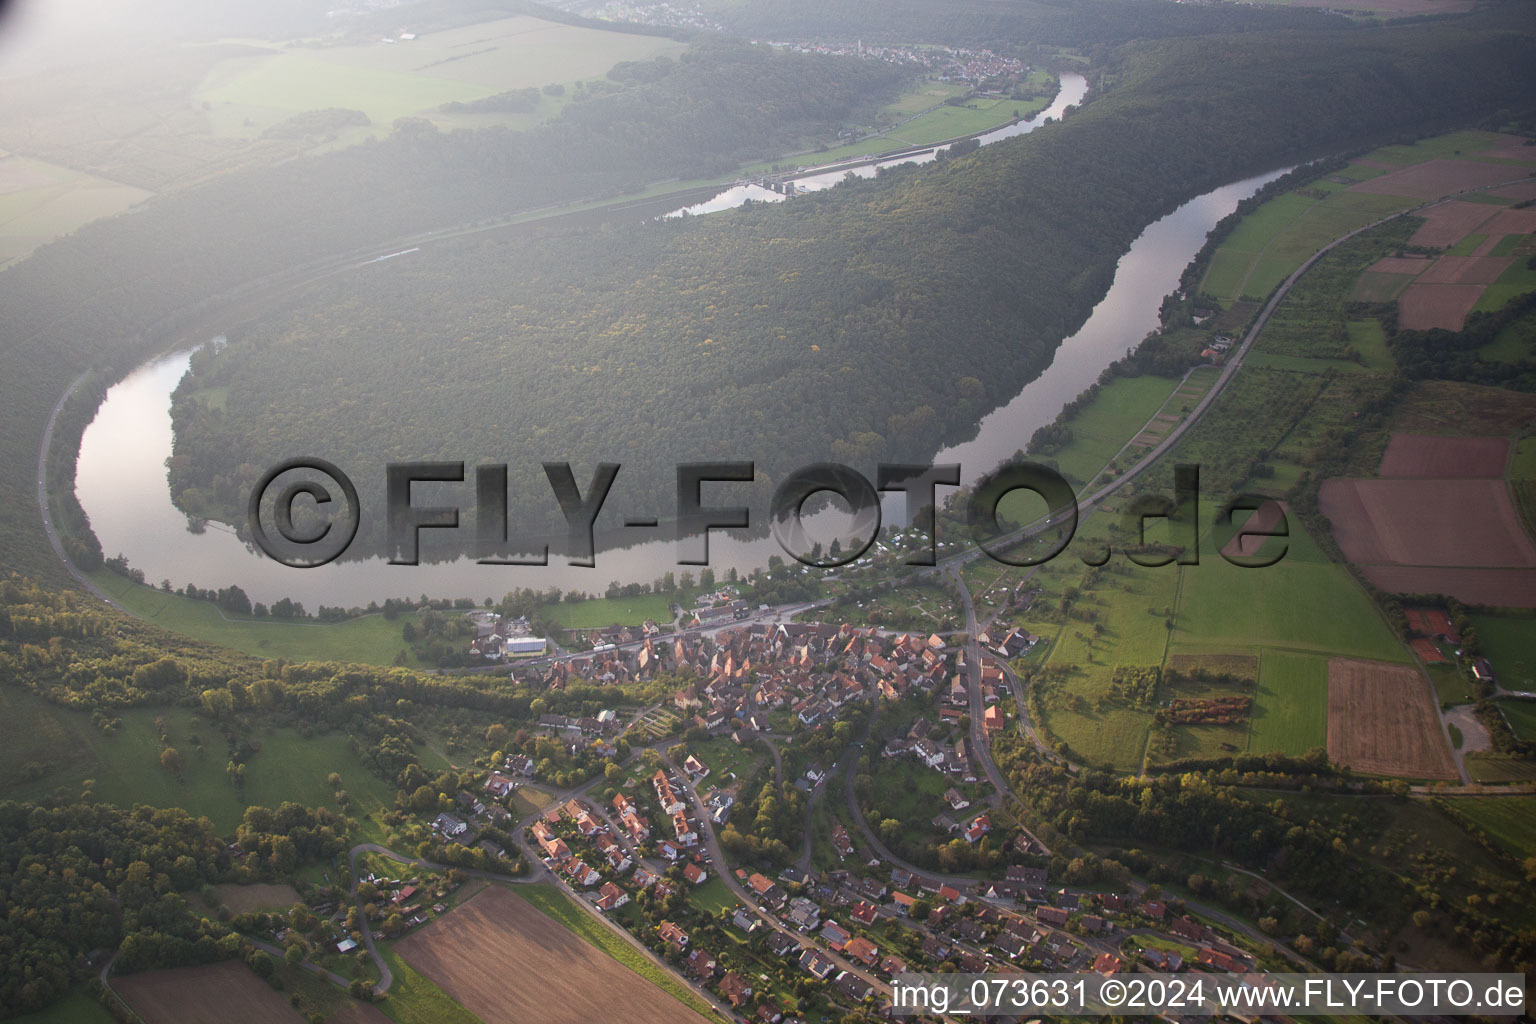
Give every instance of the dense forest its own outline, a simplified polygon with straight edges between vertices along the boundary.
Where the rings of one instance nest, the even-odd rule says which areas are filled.
[[[800,466],[828,458],[872,473],[876,461],[921,462],[1032,378],[1108,287],[1116,259],[1145,224],[1190,196],[1246,173],[1506,105],[1529,93],[1524,35],[1430,26],[1289,36],[1285,47],[1258,35],[1134,44],[1110,65],[1120,84],[1061,123],[929,168],[901,168],[826,192],[711,217],[582,229],[438,247],[366,275],[321,283],[297,307],[242,332],[219,354],[199,357],[177,403],[173,488],[190,510],[238,523],[248,489],[262,469],[297,452],[313,452],[349,469],[363,491],[364,537],[380,538],[384,462],[414,459],[510,462],[512,520],[538,529],[559,520],[538,462],[570,459],[580,480],[600,460],[623,464],[608,515],[672,514],[675,462],[751,458],[758,467],[754,504],[765,509],[772,484]],[[222,411],[206,409],[194,393],[210,387],[229,388]],[[1475,80],[1451,70],[1474,58],[1486,73]]]

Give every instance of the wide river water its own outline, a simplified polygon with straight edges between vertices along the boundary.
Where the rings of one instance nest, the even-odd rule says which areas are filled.
[[[469,559],[410,567],[389,565],[382,559],[337,562],[315,569],[292,569],[262,556],[227,527],[214,522],[195,535],[171,499],[164,465],[173,448],[169,398],[188,368],[189,350],[148,361],[112,387],[83,436],[75,489],[107,556],[123,555],[150,580],[219,588],[238,583],[255,602],[290,597],[307,606],[361,606],[390,597],[496,598],[516,587],[579,589],[600,593],[611,581],[648,583],[667,573],[697,568],[676,565],[677,547],[670,539],[617,548],[600,543],[595,568],[570,567],[555,553],[548,567],[486,566]],[[1035,429],[1052,421],[1062,408],[1158,324],[1158,309],[1215,224],[1266,183],[1283,173],[1283,169],[1225,185],[1190,201],[1146,228],[1118,263],[1113,285],[1078,332],[1063,341],[1046,370],[1011,401],[982,418],[974,438],[939,452],[933,462],[960,463],[965,482],[973,481],[1026,444]],[[710,540],[711,564],[722,577],[727,567],[749,572],[782,551],[772,538],[740,539],[715,531]],[[1083,95],[1081,76],[1065,75],[1062,97],[1035,122],[1021,122],[992,134],[1000,138],[1023,133]],[[847,172],[837,171],[806,187],[829,187]],[[718,210],[740,203],[723,195]],[[887,512],[899,512],[899,498]]]

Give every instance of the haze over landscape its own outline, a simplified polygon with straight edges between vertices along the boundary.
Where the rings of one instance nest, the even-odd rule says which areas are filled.
[[[281,0],[13,0],[0,25],[0,719],[0,1018],[44,1022],[333,1021],[875,1021],[918,973],[1222,984],[1244,974],[1499,972],[1519,992],[1536,954],[1536,84],[1536,10],[1519,0],[1297,2],[974,0]],[[1036,997],[1024,1017],[1099,1018],[1105,1014]],[[1162,1015],[1248,1016],[1219,996]],[[1446,1016],[1512,1017],[1487,1001]]]

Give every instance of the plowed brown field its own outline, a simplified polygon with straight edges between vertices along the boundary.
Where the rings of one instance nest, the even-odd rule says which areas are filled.
[[[707,1024],[704,1017],[580,938],[524,900],[499,887],[485,889],[459,908],[397,943],[399,955],[487,1024],[590,1024],[595,1021],[623,1020],[628,1024]]]
[[[1428,683],[1414,667],[1336,657],[1329,662],[1328,753],[1331,761],[1364,773],[1426,779],[1453,779],[1458,777]]]

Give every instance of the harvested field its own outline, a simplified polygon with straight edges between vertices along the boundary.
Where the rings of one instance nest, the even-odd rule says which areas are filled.
[[[1373,586],[1387,592],[1418,594],[1436,593],[1454,597],[1467,604],[1484,604],[1497,607],[1524,608],[1536,607],[1536,569],[1456,568],[1390,565],[1365,565],[1360,569]]]
[[[1502,479],[1468,479],[1453,481],[1412,479],[1360,480],[1335,479],[1324,482],[1319,497],[1321,509],[1332,525],[1334,537],[1348,560],[1354,563],[1428,567],[1536,568],[1536,548],[1524,532]]]
[[[1394,433],[1378,469],[1378,476],[1385,478],[1426,478],[1443,479],[1484,477],[1503,478],[1510,443],[1504,438],[1447,437]]]
[[[1328,752],[1331,761],[1368,774],[1434,779],[1458,778],[1428,683],[1415,668],[1378,662],[1338,658],[1329,661]]]
[[[1428,257],[1383,257],[1369,267],[1366,272],[1397,275],[1417,275],[1432,265],[1433,261]]]
[[[1492,218],[1482,225],[1483,233],[1491,235],[1521,235],[1536,232],[1536,208],[1526,208],[1524,209],[1500,209]]]
[[[586,942],[524,900],[499,887],[488,888],[446,916],[398,942],[396,951],[455,1000],[489,1024],[537,1020],[544,1024],[580,1024],[613,1018],[618,1007],[624,1020],[641,1024],[702,1024],[706,1019]]]
[[[1462,201],[1450,201],[1432,207],[1420,214],[1425,223],[1411,237],[1411,244],[1427,246],[1446,247],[1453,245],[1500,211],[1498,207]]]
[[[1242,524],[1238,531],[1221,550],[1221,554],[1228,557],[1250,557],[1258,554],[1268,539],[1265,535],[1286,518],[1289,510],[1283,501],[1267,501]],[[1245,529],[1259,531],[1258,535],[1240,532]]]
[[[226,1024],[233,1019],[232,1009],[238,1007],[238,1020],[245,1024],[300,1024],[304,1020],[289,1004],[287,999],[258,978],[240,962],[228,961],[213,965],[159,971],[113,978],[112,986],[147,1024]]]
[[[1463,327],[1466,317],[1483,293],[1485,286],[1481,284],[1427,284],[1416,282],[1405,288],[1399,299],[1399,322],[1402,327],[1414,330],[1426,330],[1436,328],[1458,331]]]
[[[1512,263],[1513,259],[1506,257],[1476,256],[1455,256],[1447,255],[1441,257],[1419,277],[1418,282],[1428,284],[1490,284],[1497,280]]]
[[[1469,189],[1496,184],[1520,177],[1520,169],[1506,165],[1456,159],[1433,159],[1360,182],[1350,187],[1351,191],[1403,196],[1427,200]],[[1445,244],[1441,243],[1420,243],[1415,239],[1414,244]]]

